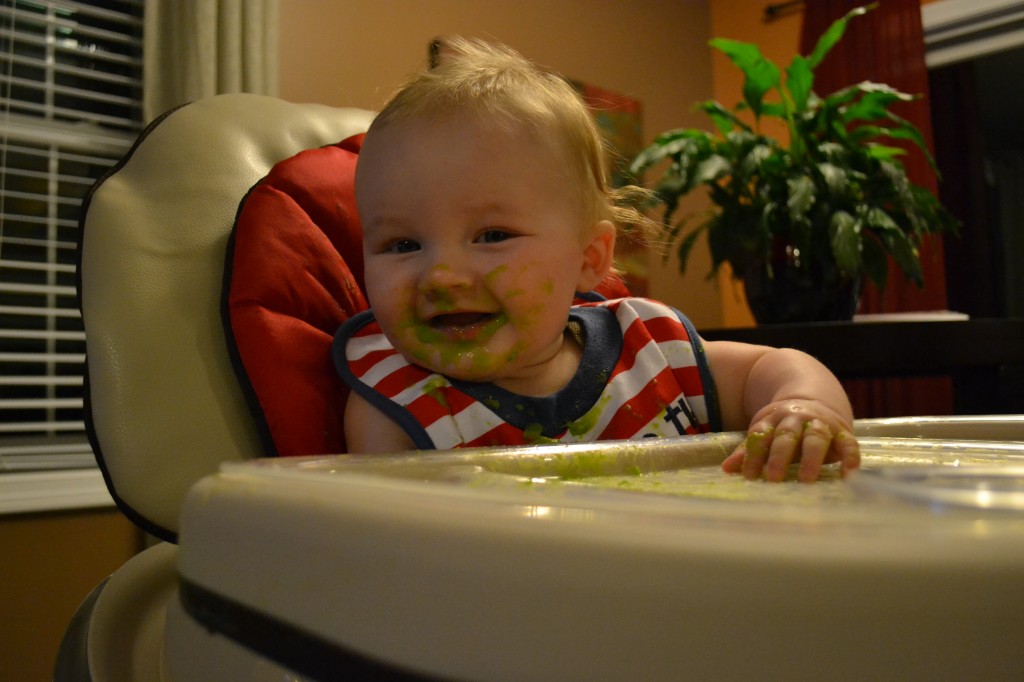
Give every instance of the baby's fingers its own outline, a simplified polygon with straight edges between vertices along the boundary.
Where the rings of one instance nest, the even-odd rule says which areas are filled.
[[[830,427],[818,418],[804,424],[804,429],[800,452],[800,465],[797,476],[801,482],[814,482],[818,477],[822,464],[826,461],[829,451],[833,444],[834,438]]]
[[[773,440],[774,427],[765,424],[763,427],[750,430],[742,448],[742,459],[739,463],[739,468],[732,471],[739,471],[745,478],[752,479],[759,478],[770,451]]]
[[[765,481],[778,482],[785,479],[788,467],[793,462],[799,459],[806,424],[800,420],[788,418],[781,422],[775,430],[763,474]]]
[[[797,417],[785,418],[773,431],[767,453],[767,458],[761,462],[751,462],[749,471],[745,466],[743,472],[746,477],[755,478],[763,471],[764,480],[776,482],[784,480],[789,466],[798,460],[801,464],[797,474],[798,479],[803,482],[812,482],[816,480],[832,446],[833,434],[828,424],[819,419],[805,420]]]
[[[850,472],[859,468],[861,458],[859,444],[856,438],[849,432],[845,430],[841,430],[836,435],[832,443],[833,448],[839,456],[839,460],[841,464],[841,472],[844,477]]]
[[[813,482],[820,476],[822,464],[839,461],[843,476],[860,466],[860,453],[858,441],[848,430],[839,425],[836,432],[826,419],[814,418],[809,420],[793,415],[772,426],[769,420],[761,421],[749,431],[745,440],[722,464],[722,469],[728,473],[741,473],[745,478],[754,479],[763,478],[768,481],[781,481],[786,478],[788,467],[795,462],[801,463],[797,472],[797,479],[802,482]]]
[[[736,474],[741,472],[744,459],[746,455],[746,451],[745,444],[741,444],[723,460],[721,467],[725,473]]]

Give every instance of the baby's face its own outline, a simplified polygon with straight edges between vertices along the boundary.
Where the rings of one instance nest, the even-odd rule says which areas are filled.
[[[584,267],[584,239],[590,228],[573,187],[565,160],[531,135],[508,133],[461,116],[439,120],[393,123],[372,135],[361,152],[357,180],[357,200],[363,227],[367,294],[379,324],[397,349],[408,361],[462,380],[502,382],[505,378],[523,379],[552,359],[560,349],[569,309],[578,286],[594,286],[580,274]]]

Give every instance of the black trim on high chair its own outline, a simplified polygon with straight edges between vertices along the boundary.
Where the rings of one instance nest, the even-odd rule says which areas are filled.
[[[321,636],[275,618],[181,578],[179,586],[179,599],[186,613],[210,632],[222,635],[263,657],[271,660],[304,677],[325,682],[331,682],[340,679],[422,682],[442,679],[402,668],[336,643],[328,641]]]
[[[239,384],[249,413],[253,419],[258,437],[267,457],[276,457],[280,456],[274,440],[270,426],[248,373],[240,353],[231,319],[230,303],[231,287],[234,269],[234,255],[238,224],[242,212],[251,194],[268,179],[266,174],[249,188],[237,206],[225,253],[219,305],[221,325],[225,335],[226,348],[234,374]]]
[[[54,667],[53,682],[93,682],[89,669],[88,642],[92,616],[94,612],[96,603],[108,582],[108,577],[91,591],[81,603],[72,617],[59,646]]]
[[[99,437],[95,429],[91,396],[91,387],[88,356],[88,337],[86,337],[86,350],[83,374],[83,414],[86,434],[109,493],[120,511],[135,525],[150,535],[172,543],[177,543],[177,534],[149,520],[125,502],[117,493],[104,457]],[[142,130],[130,148],[119,161],[109,168],[89,189],[83,198],[78,219],[78,231],[75,274],[76,302],[84,323],[85,319],[82,292],[82,255],[85,236],[85,220],[94,195],[101,185],[125,166],[145,139],[154,130],[176,111],[189,105],[191,102],[170,109],[155,119]]]

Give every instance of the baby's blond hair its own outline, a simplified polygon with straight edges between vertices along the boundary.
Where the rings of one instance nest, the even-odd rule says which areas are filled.
[[[658,227],[637,208],[650,194],[647,190],[634,186],[614,188],[609,183],[608,154],[593,115],[577,92],[563,78],[532,63],[510,48],[474,39],[453,37],[443,40],[440,64],[415,76],[393,95],[371,125],[369,134],[392,123],[460,111],[477,115],[490,124],[513,130],[525,128],[555,140],[567,156],[584,208],[593,220],[610,220],[636,237],[649,235]]]

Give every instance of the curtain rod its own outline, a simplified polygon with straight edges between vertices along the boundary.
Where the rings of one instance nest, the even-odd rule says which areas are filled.
[[[788,0],[790,1],[776,3],[768,5],[764,8],[763,21],[768,22],[780,17],[800,10],[804,4],[804,0]]]

